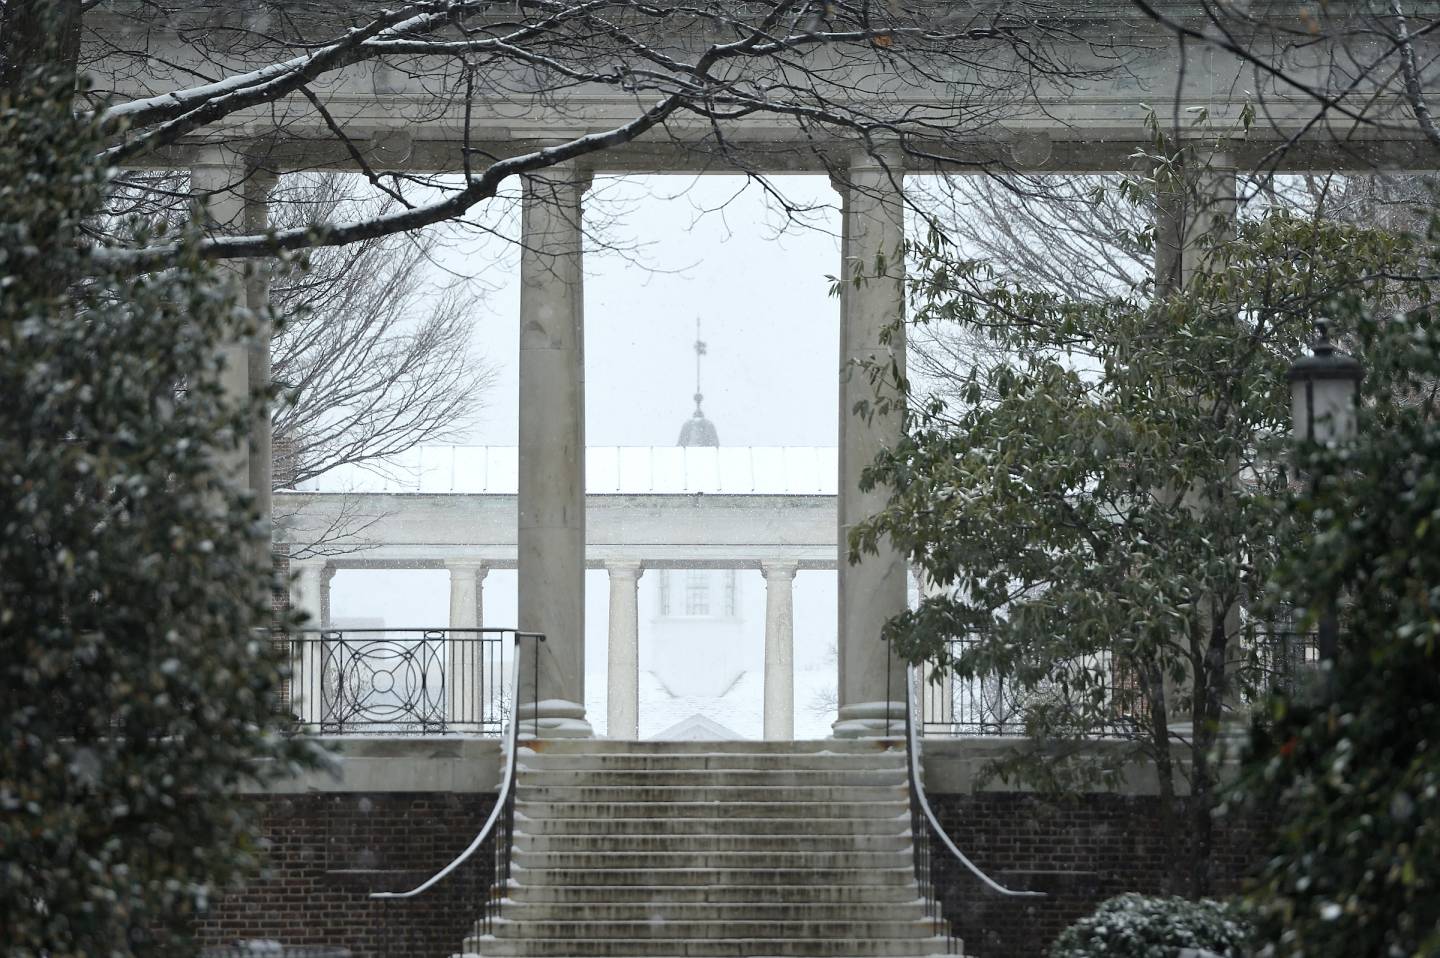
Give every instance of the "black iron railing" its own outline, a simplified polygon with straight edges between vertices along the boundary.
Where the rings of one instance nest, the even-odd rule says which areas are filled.
[[[937,847],[947,860],[956,864],[980,885],[982,893],[1015,898],[1044,898],[1044,892],[1013,890],[999,884],[962,853],[940,823],[926,795],[921,765],[920,741],[917,732],[920,703],[917,697],[917,685],[924,685],[918,669],[911,669],[906,675],[905,735],[910,803],[911,832],[915,856],[915,872],[928,917],[944,928],[949,953],[959,953],[961,941],[956,915],[945,915],[944,901],[955,903],[960,888],[957,882],[949,883],[954,887],[942,888],[941,879],[947,870],[953,870],[954,866],[943,867],[933,859]]]
[[[1253,645],[1260,677],[1257,690],[1262,693],[1270,689],[1279,689],[1292,693],[1298,690],[1319,667],[1320,661],[1317,632],[1283,629],[1257,633]]]
[[[304,629],[289,636],[291,675],[287,705],[302,730],[323,735],[370,734],[429,735],[456,733],[499,736],[513,703],[505,683],[512,629],[486,628]]]
[[[1075,697],[1074,711],[1094,714],[1096,695],[1110,719],[1094,728],[1096,738],[1132,738],[1147,706],[1138,678],[1120,657],[1099,652],[1073,664],[1069,682],[1026,688],[1007,676],[993,673],[965,677],[924,671],[918,692],[917,729],[922,736],[1026,736],[1025,715],[1027,705],[1041,703],[1053,716],[1065,709],[1067,696]],[[1279,629],[1251,629],[1239,648],[1237,667],[1242,673],[1237,680],[1246,691],[1242,698],[1257,698],[1273,687],[1294,690],[1319,662],[1314,633]],[[948,655],[953,662],[984,640],[978,633],[949,640]]]
[[[394,910],[385,916],[385,958],[411,958],[418,950],[407,934],[416,920],[433,923],[434,903],[430,900],[448,884],[457,885],[470,901],[474,933],[489,934],[498,916],[511,875],[511,858],[514,839],[518,736],[522,722],[516,709],[507,711],[502,738],[505,760],[499,792],[491,813],[467,847],[449,863],[419,885],[405,892],[372,892],[370,898],[397,908],[410,909],[407,915]],[[539,703],[538,665],[539,643],[546,641],[544,634],[494,629],[514,635],[513,653],[509,658],[510,673],[506,701],[517,702],[520,686],[520,665],[526,641],[531,645],[533,686],[530,702]],[[447,943],[453,953],[459,953],[461,941]],[[484,868],[487,848],[490,868]]]

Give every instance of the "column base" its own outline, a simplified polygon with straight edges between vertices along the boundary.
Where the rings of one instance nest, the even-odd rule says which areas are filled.
[[[837,721],[832,724],[832,737],[839,739],[877,738],[902,738],[905,733],[904,703],[899,701],[882,701],[840,706]]]
[[[545,739],[594,738],[593,729],[586,719],[584,706],[564,700],[543,700],[537,703],[527,703],[520,706],[515,713],[519,724],[519,737]]]

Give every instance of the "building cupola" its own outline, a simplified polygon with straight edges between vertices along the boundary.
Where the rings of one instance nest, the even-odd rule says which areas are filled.
[[[691,417],[683,424],[677,445],[682,447],[699,446],[719,447],[718,433],[714,424],[705,417],[702,406],[703,396],[701,389],[701,361],[707,350],[706,344],[700,337],[700,320],[697,316],[696,324],[697,336],[694,346],[696,357],[696,389],[694,395],[695,409]]]

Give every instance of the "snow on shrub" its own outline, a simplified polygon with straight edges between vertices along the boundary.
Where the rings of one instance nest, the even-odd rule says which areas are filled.
[[[1194,901],[1177,897],[1147,897],[1136,894],[1124,894],[1103,902],[1094,913],[1074,923],[1057,938],[1050,951],[1051,958],[1176,958],[1183,948],[1212,953],[1223,958],[1242,958],[1253,930],[1234,906],[1211,900]]]

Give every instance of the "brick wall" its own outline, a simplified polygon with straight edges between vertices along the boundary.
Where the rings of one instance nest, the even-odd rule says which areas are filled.
[[[470,862],[418,900],[391,902],[370,900],[369,892],[407,890],[433,874],[467,846],[493,808],[493,794],[391,793],[322,793],[257,796],[252,799],[260,808],[260,833],[270,845],[266,874],[218,900],[196,929],[201,945],[228,944],[240,939],[270,938],[289,945],[348,947],[356,958],[441,958],[458,953],[474,920],[494,866],[493,847],[487,844]]]
[[[1184,892],[1183,863],[1174,861],[1163,828],[1156,796],[1093,794],[1051,801],[1036,795],[1010,792],[981,792],[972,794],[931,794],[931,806],[958,847],[997,881],[1009,887],[1047,892],[1045,899],[1010,899],[989,892],[941,847],[932,847],[932,863],[943,869],[940,884],[946,891],[945,916],[957,918],[967,952],[989,958],[1042,958],[1058,933],[1104,900],[1120,893],[1168,894],[1167,878],[1175,878],[1175,893]],[[1235,891],[1263,847],[1261,829],[1255,821],[1216,822],[1213,873],[1218,895]]]
[[[367,792],[254,796],[261,815],[260,832],[270,846],[267,874],[217,901],[197,929],[201,945],[228,944],[238,939],[269,938],[291,945],[328,945],[349,948],[356,958],[445,958],[458,952],[479,908],[494,862],[491,846],[422,899],[408,902],[371,901],[369,891],[409,889],[441,868],[468,844],[493,807],[494,796],[443,792]],[[1041,958],[1058,932],[1107,898],[1125,891],[1165,893],[1167,877],[1183,867],[1171,859],[1154,797],[1095,794],[1055,802],[1024,792],[982,792],[973,794],[930,794],[931,803],[952,838],[975,862],[1005,885],[1048,892],[1041,900],[1006,899],[990,895],[940,848],[932,849],[932,862],[946,870],[940,879],[947,890],[946,916],[957,916],[968,953],[990,958]],[[1247,822],[1217,825],[1215,871],[1219,892],[1234,890],[1262,846],[1260,829]]]

